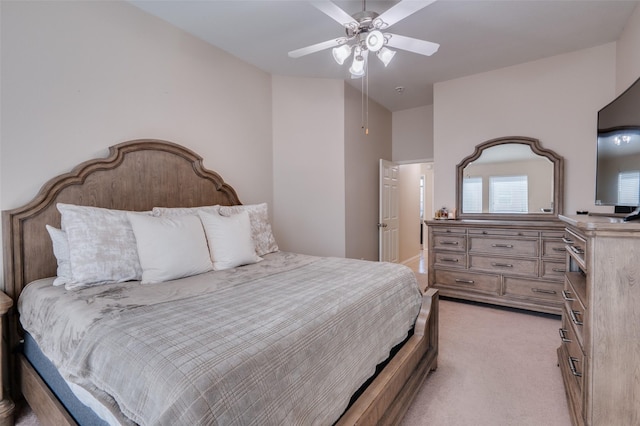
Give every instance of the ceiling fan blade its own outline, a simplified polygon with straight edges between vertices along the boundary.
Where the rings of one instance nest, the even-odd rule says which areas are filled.
[[[439,50],[440,45],[436,43],[399,35],[395,34],[385,33],[385,38],[388,38],[387,44],[388,46],[412,52],[423,55],[430,56]]]
[[[313,53],[333,47],[339,46],[345,43],[348,40],[344,37],[340,37],[342,38],[333,39],[298,49],[288,52],[288,56],[292,58],[297,58]]]
[[[436,1],[437,0],[425,0],[421,1],[415,0],[402,0],[376,18],[374,21],[374,26],[381,25],[377,28],[385,29],[425,7]]]
[[[318,9],[333,19],[341,25],[346,27],[350,26],[356,28],[357,28],[358,24],[353,17],[348,14],[334,3],[330,1],[312,1],[311,4]]]

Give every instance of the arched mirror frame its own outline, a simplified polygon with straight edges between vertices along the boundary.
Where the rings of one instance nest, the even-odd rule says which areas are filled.
[[[458,215],[459,219],[527,220],[554,219],[563,212],[564,186],[564,162],[563,158],[553,151],[542,147],[538,139],[526,137],[517,136],[513,137],[505,137],[489,140],[476,146],[474,153],[465,158],[457,165],[456,184],[457,195],[456,200]],[[508,144],[519,144],[528,145],[533,152],[548,159],[553,165],[553,210],[549,213],[534,213],[512,214],[490,213],[463,213],[462,208],[462,195],[463,173],[466,166],[481,156],[484,150],[493,147]]]

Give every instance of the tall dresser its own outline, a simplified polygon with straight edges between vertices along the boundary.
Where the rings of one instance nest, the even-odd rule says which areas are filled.
[[[562,239],[564,234],[564,224],[557,220],[542,220],[427,220],[428,227],[429,255],[428,268],[429,286],[438,288],[441,296],[477,301],[549,313],[560,314],[563,303],[561,298],[564,283],[566,247]]]
[[[640,223],[595,216],[559,216],[566,226],[564,240],[567,248],[566,267],[563,295],[562,324],[559,333],[561,343],[558,349],[558,360],[564,382],[571,415],[574,425],[607,425],[625,426],[640,425]]]

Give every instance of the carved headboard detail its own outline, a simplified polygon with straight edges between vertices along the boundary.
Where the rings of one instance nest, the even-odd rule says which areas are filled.
[[[234,189],[223,181],[218,174],[203,167],[202,157],[190,150],[175,143],[158,140],[145,139],[126,142],[109,147],[109,157],[90,160],[78,165],[70,172],[54,178],[47,182],[32,201],[21,207],[2,212],[4,272],[4,290],[15,302],[26,284],[34,280],[55,275],[57,266],[45,224],[60,227],[60,215],[56,208],[58,202],[115,209],[138,211],[150,210],[154,207],[192,207],[204,205],[232,205],[241,204]]]

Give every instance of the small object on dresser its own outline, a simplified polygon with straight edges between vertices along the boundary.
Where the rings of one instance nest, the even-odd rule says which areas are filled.
[[[446,207],[442,207],[442,208],[436,211],[435,214],[435,219],[444,220],[444,219],[448,219],[448,215],[449,215],[448,211]]]
[[[575,212],[577,213],[575,214],[580,215],[588,215],[589,212],[585,210],[579,210]]]

